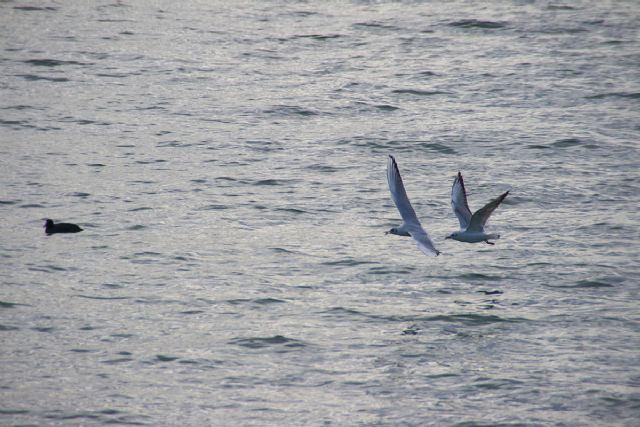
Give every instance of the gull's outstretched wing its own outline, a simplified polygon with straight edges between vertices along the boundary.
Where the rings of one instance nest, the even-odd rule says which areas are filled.
[[[393,156],[389,155],[387,166],[387,177],[392,199],[397,207],[404,222],[408,224],[415,224],[420,225],[414,210],[409,200],[396,162]]]
[[[463,178],[459,171],[458,175],[455,179],[452,188],[451,199],[451,203],[453,210],[459,221],[461,229],[464,230],[468,227],[472,217],[472,214],[468,205],[466,193]]]
[[[477,231],[482,232],[487,221],[493,212],[501,203],[506,197],[509,193],[509,190],[497,198],[493,200],[487,204],[482,208],[475,212],[471,218],[470,223],[467,229],[470,231]]]
[[[409,227],[409,233],[416,242],[419,249],[425,254],[429,256],[438,256],[440,253],[435,247],[427,232],[419,225],[416,227]]]
[[[404,225],[409,233],[416,242],[420,250],[427,255],[432,256],[437,256],[440,252],[435,247],[428,234],[421,225],[409,200],[396,162],[393,156],[389,155],[387,167],[387,177],[392,199],[397,207],[404,222],[403,227]]]

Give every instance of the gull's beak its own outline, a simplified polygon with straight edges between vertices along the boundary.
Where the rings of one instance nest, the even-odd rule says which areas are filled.
[[[451,236],[445,236],[445,241],[447,239],[451,239]]]
[[[388,231],[387,230],[384,234],[386,235],[390,233]]]

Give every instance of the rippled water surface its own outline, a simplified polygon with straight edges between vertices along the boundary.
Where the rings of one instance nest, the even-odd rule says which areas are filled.
[[[0,336],[0,425],[418,425],[637,426],[640,422],[640,314],[638,310],[640,171],[640,7],[636,1],[391,2],[55,1],[1,1],[0,6]],[[489,229],[503,236],[492,246],[444,240],[458,226],[449,204],[450,187],[458,170],[464,174],[472,210],[507,190],[512,192],[491,218]],[[383,234],[400,220],[387,190],[386,155],[395,155],[417,214],[443,254],[435,259],[424,256],[409,238]],[[80,224],[83,233],[44,236],[43,218]]]

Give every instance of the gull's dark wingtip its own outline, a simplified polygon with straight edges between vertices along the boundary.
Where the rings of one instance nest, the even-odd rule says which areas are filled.
[[[393,169],[399,174],[399,168],[395,159],[394,156],[390,155],[388,155],[391,161]]]

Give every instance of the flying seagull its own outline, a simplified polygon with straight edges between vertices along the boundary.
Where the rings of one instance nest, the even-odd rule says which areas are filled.
[[[484,232],[484,227],[487,221],[493,212],[508,195],[510,191],[507,191],[478,210],[472,215],[468,205],[466,192],[462,175],[459,171],[452,187],[451,202],[453,210],[459,221],[461,230],[453,233],[444,239],[453,239],[462,242],[472,243],[483,242],[491,245],[495,244],[488,239],[497,239],[501,236],[498,234],[488,234]]]
[[[78,226],[74,224],[66,223],[60,223],[56,224],[50,219],[46,219],[44,227],[45,229],[45,233],[48,235],[56,233],[75,233],[84,230]]]
[[[388,233],[403,236],[411,236],[416,242],[419,249],[425,254],[429,256],[436,256],[441,253],[435,248],[433,243],[429,236],[420,223],[406,193],[400,173],[396,162],[393,156],[389,155],[387,166],[387,177],[392,199],[398,209],[403,220],[402,226],[392,228]]]

